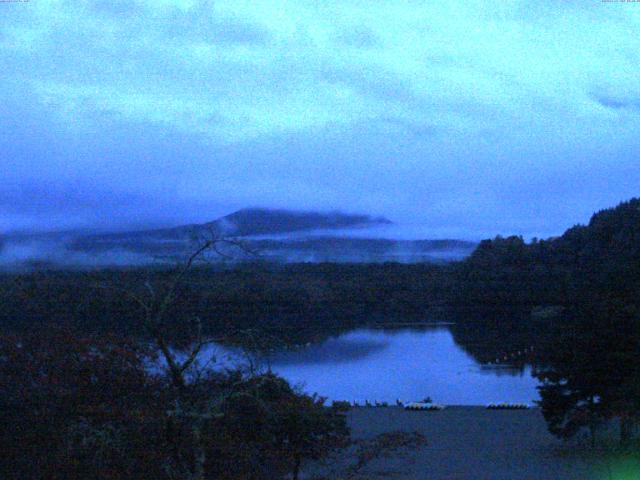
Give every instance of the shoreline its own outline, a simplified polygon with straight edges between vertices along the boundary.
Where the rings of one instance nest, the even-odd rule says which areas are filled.
[[[427,444],[417,449],[394,452],[391,456],[374,460],[363,471],[363,476],[355,478],[379,479],[388,478],[403,480],[596,480],[611,478],[640,478],[628,476],[630,471],[640,473],[640,458],[613,458],[590,449],[579,441],[563,442],[549,433],[540,409],[536,406],[525,410],[491,410],[483,406],[463,406],[451,406],[439,411],[408,411],[396,406],[351,408],[346,414],[354,440],[369,440],[380,434],[398,431],[409,433],[418,432],[426,438]],[[345,464],[353,459],[343,458]],[[304,478],[315,478],[311,475]]]

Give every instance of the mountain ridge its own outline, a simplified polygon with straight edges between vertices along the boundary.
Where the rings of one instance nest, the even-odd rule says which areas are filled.
[[[238,210],[209,222],[180,225],[173,227],[84,235],[82,237],[88,239],[120,239],[141,237],[175,239],[187,239],[196,234],[201,233],[222,236],[242,237],[254,235],[279,234],[324,229],[329,230],[353,227],[361,227],[379,225],[390,225],[394,223],[384,217],[375,217],[364,214],[349,214],[336,211],[326,213],[315,211],[305,211],[252,207]]]
[[[214,238],[237,238],[253,253],[250,255],[238,248],[228,254],[235,261],[253,261],[257,259],[276,262],[422,262],[437,263],[460,259],[469,255],[476,246],[475,242],[451,239],[428,240],[404,240],[378,237],[374,232],[370,238],[359,237],[358,229],[365,233],[372,227],[394,225],[385,217],[362,214],[349,214],[338,211],[326,212],[260,208],[253,207],[238,210],[209,222],[143,230],[105,233],[96,232],[71,234],[67,233],[7,238],[13,245],[5,251],[5,258],[17,258],[22,262],[38,259],[55,263],[122,264],[179,261],[192,250],[199,240]]]

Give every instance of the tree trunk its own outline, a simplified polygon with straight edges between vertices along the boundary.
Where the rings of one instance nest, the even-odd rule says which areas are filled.
[[[623,415],[620,419],[620,446],[628,446],[631,440],[632,435],[633,423],[631,418],[627,415]]]
[[[301,458],[300,456],[296,456],[293,471],[293,480],[297,480],[299,479],[299,475],[301,463]]]
[[[593,448],[595,448],[596,444],[596,428],[595,421],[591,420],[589,427],[590,434],[591,446]]]
[[[591,445],[592,448],[595,448],[596,444],[596,440],[597,424],[598,419],[596,418],[595,407],[594,408],[595,402],[593,395],[589,400],[590,406],[590,417],[589,426]]]
[[[196,425],[193,429],[194,451],[194,471],[193,480],[204,480],[206,455],[205,451],[202,444],[200,426]]]

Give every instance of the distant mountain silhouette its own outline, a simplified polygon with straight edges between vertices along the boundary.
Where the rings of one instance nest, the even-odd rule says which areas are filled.
[[[289,234],[375,226],[393,224],[387,218],[358,214],[348,214],[337,212],[324,213],[309,211],[295,211],[278,209],[248,208],[240,210],[207,223],[184,225],[170,228],[102,234],[78,235],[69,245],[72,250],[91,252],[121,249],[142,253],[152,253],[162,255],[171,252],[184,252],[184,248],[194,248],[189,241],[197,238],[226,237],[235,237],[242,238],[269,235],[285,235]]]
[[[212,227],[220,233],[239,236],[274,234],[314,230],[337,229],[388,224],[393,222],[383,217],[372,217],[367,215],[347,214],[336,212],[326,213],[312,212],[302,212],[279,209],[249,208],[240,210],[207,224],[202,225],[206,227]]]
[[[14,236],[11,241],[20,243],[41,242],[30,247],[42,256],[39,249],[61,250],[52,261],[59,261],[58,257],[69,263],[73,262],[64,256],[68,253],[85,255],[80,261],[102,255],[109,261],[132,262],[164,261],[171,262],[180,261],[192,251],[198,242],[214,237],[234,237],[240,239],[245,247],[251,250],[251,254],[229,246],[229,258],[238,261],[258,259],[279,262],[421,262],[438,263],[461,259],[469,255],[477,243],[452,239],[444,240],[398,240],[379,238],[373,232],[371,239],[349,235],[353,229],[391,225],[391,221],[384,217],[336,212],[293,211],[280,209],[249,208],[240,210],[207,223],[184,225],[170,228],[110,233],[85,233],[75,232]],[[44,256],[48,259],[53,256],[48,253]]]
[[[325,213],[259,208],[242,209],[213,221],[201,224],[192,224],[169,228],[117,233],[86,235],[83,239],[96,241],[136,239],[141,237],[149,239],[180,240],[188,239],[195,235],[201,234],[208,235],[240,237],[273,234],[281,234],[305,231],[328,230],[391,224],[391,221],[383,217],[374,217],[366,215],[348,214],[337,212]]]

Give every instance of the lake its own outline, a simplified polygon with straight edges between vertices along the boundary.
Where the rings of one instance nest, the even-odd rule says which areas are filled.
[[[331,400],[366,401],[384,401],[395,404],[396,399],[407,401],[420,400],[428,396],[438,403],[464,405],[476,405],[494,402],[507,402],[530,403],[539,397],[536,388],[537,380],[531,376],[531,367],[511,368],[507,365],[497,366],[482,365],[456,343],[449,328],[441,326],[429,328],[358,329],[337,335],[317,344],[312,344],[298,349],[279,352],[272,355],[265,362],[272,370],[309,393],[315,392]]]

